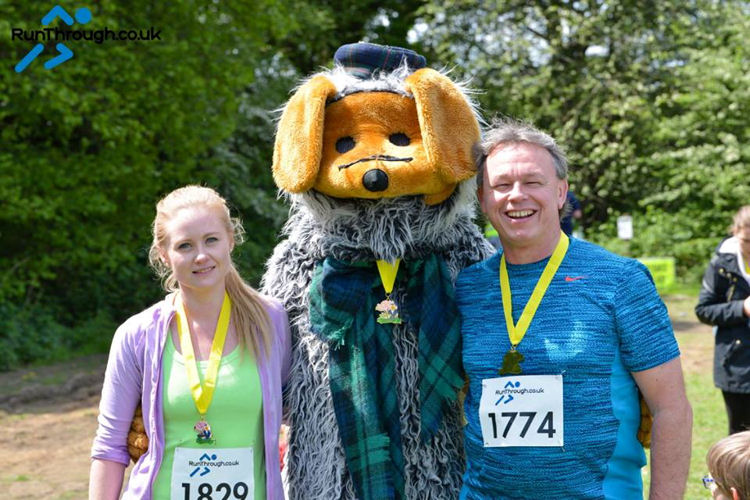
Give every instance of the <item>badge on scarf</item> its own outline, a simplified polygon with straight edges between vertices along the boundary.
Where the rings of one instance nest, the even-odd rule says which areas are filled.
[[[386,299],[376,305],[375,310],[380,313],[377,319],[378,323],[384,324],[388,323],[393,324],[401,324],[402,321],[398,314],[398,309],[396,304],[387,295]]]
[[[383,324],[401,324],[402,321],[398,313],[398,308],[396,303],[389,297],[393,289],[400,262],[399,258],[393,264],[383,260],[377,260],[376,262],[383,286],[386,293],[386,298],[375,306],[375,310],[380,313],[377,318],[377,322]]]

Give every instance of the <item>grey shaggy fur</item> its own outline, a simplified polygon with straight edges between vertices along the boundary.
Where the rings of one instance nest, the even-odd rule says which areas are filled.
[[[373,200],[332,198],[314,191],[299,195],[289,195],[292,204],[290,217],[283,230],[284,239],[276,247],[262,282],[262,291],[282,299],[289,314],[293,338],[291,375],[284,395],[286,420],[292,427],[286,473],[289,499],[356,499],[352,482],[347,470],[328,382],[328,346],[310,331],[308,290],[315,263],[329,255],[341,260],[414,259],[435,252],[444,259],[454,280],[461,269],[490,255],[493,251],[472,220],[475,208],[475,179],[460,184],[450,198],[436,206],[426,206],[421,196]],[[463,444],[458,407],[446,415],[438,432],[429,443],[423,444],[419,436],[420,429],[419,384],[417,354],[417,332],[404,324],[393,326],[393,334],[403,450],[405,462],[406,497],[410,499],[457,499],[464,467]],[[397,302],[403,297],[405,290],[396,288],[394,294]]]

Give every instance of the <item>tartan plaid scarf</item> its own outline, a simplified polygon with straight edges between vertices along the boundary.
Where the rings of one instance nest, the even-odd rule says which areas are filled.
[[[328,257],[316,265],[310,289],[310,315],[312,331],[329,345],[329,380],[339,432],[345,451],[347,466],[360,500],[404,498],[405,480],[395,368],[395,354],[392,340],[393,326],[377,323],[375,305],[386,296],[375,263],[348,263]],[[418,342],[419,386],[421,409],[421,439],[426,442],[437,432],[443,415],[455,400],[462,385],[460,322],[452,284],[445,264],[434,254],[424,259],[401,263],[396,282],[406,291],[398,305],[401,318],[419,332]]]

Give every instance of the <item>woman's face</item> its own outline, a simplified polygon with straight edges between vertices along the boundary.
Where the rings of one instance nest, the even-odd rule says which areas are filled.
[[[181,290],[190,290],[198,292],[206,292],[225,287],[225,278],[231,266],[230,254],[234,243],[232,236],[228,231],[218,210],[207,207],[198,206],[179,210],[165,225],[167,239],[160,255],[170,267]]]
[[[734,235],[739,242],[741,252],[743,256],[746,260],[750,260],[750,227],[740,227],[739,229],[735,230]]]

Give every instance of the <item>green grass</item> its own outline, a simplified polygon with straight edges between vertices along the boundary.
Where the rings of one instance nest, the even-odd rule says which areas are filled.
[[[701,373],[690,370],[685,370],[685,377],[688,398],[692,406],[694,415],[692,439],[692,452],[689,479],[685,498],[690,499],[707,498],[706,491],[702,486],[701,479],[706,473],[705,456],[710,446],[718,440],[727,434],[727,420],[722,397],[720,391],[713,385],[711,369]],[[687,334],[683,336],[678,336],[681,345],[699,342],[695,334]],[[704,351],[706,356],[712,357],[713,338],[711,337],[710,349]]]
[[[676,336],[682,353],[682,362],[687,394],[693,410],[692,454],[685,498],[689,500],[698,500],[710,498],[709,492],[703,488],[701,479],[706,473],[705,456],[710,446],[727,434],[727,420],[721,393],[713,384],[712,376],[713,364],[713,337],[709,326],[703,326],[684,332],[678,332]],[[697,293],[685,294],[678,296],[666,296],[665,300],[673,320],[683,321],[696,318],[692,311],[697,299]],[[644,467],[645,499],[648,491],[648,469]]]

